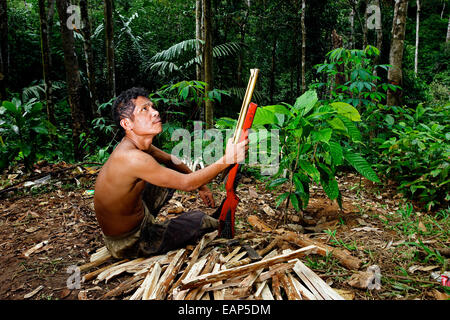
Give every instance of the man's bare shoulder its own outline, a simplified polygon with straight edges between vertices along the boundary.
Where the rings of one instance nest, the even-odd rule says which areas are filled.
[[[130,168],[134,168],[145,165],[156,165],[157,163],[153,156],[147,152],[141,150],[137,148],[133,145],[125,142],[121,142],[115,149],[108,160],[109,161],[124,167]]]

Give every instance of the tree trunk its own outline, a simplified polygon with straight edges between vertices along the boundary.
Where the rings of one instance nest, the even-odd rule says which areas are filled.
[[[334,90],[336,90],[336,92],[343,92],[339,89],[337,88],[345,83],[344,70],[344,66],[343,64],[339,64],[337,65],[337,69],[338,73],[335,76],[335,84],[333,89],[332,90],[331,88],[330,93]],[[333,50],[338,48],[342,48],[343,46],[343,42],[342,37],[337,34],[336,30],[333,30],[332,35],[332,40]]]
[[[42,57],[43,77],[44,81],[46,102],[47,116],[48,120],[53,124],[55,124],[54,111],[53,99],[52,94],[52,83],[50,77],[51,64],[50,59],[49,35],[48,30],[48,16],[46,13],[45,0],[38,0],[39,10],[40,29],[41,43],[41,53]]]
[[[416,38],[415,51],[414,70],[415,75],[417,78],[418,70],[418,63],[419,43],[419,39],[420,19],[420,0],[417,0],[416,22]]]
[[[64,60],[69,104],[71,109],[72,123],[72,135],[74,147],[74,156],[77,161],[82,159],[82,150],[79,145],[80,139],[80,135],[86,128],[85,116],[82,110],[81,94],[82,88],[79,71],[78,62],[75,51],[73,30],[67,28],[66,22],[69,18],[67,11],[69,4],[68,0],[57,0],[56,2],[60,23],[61,34],[64,56]]]
[[[368,32],[367,22],[368,18],[368,14],[367,10],[368,4],[368,0],[365,0],[364,3],[364,23],[362,27],[363,33],[363,48],[361,49],[365,49],[366,48],[368,44],[368,40],[367,36]]]
[[[202,30],[202,0],[196,0],[196,38],[197,40],[201,40],[203,39]],[[201,64],[196,64],[196,79],[199,81],[203,81],[201,68]],[[202,55],[202,46],[201,44],[197,42],[196,49],[196,56],[199,57]]]
[[[275,83],[275,75],[276,57],[277,37],[274,37],[273,41],[272,52],[271,71],[270,78],[269,91],[270,103],[273,104],[274,102],[273,97],[274,99]]]
[[[355,13],[353,8],[352,7],[349,18],[350,24],[350,29],[351,33],[350,36],[350,40],[349,49],[353,49],[355,48],[354,27],[354,17]]]
[[[92,114],[99,114],[97,109],[98,105],[97,91],[95,81],[94,62],[94,58],[91,43],[91,27],[89,18],[87,0],[80,0],[80,6],[81,20],[83,28],[82,30],[84,39],[84,43],[83,43],[85,58],[86,67],[86,71],[88,82],[90,103]]]
[[[388,70],[388,83],[401,86],[402,84],[402,64],[404,45],[408,0],[397,0],[395,4],[392,31],[392,39],[389,58],[389,63],[392,67]],[[401,103],[401,90],[396,90],[395,92],[389,89],[387,96],[387,105],[392,106],[399,106]]]
[[[8,27],[7,4],[7,0],[0,0],[0,101],[6,100],[6,91],[8,76],[9,55],[8,46]]]
[[[212,44],[212,39],[211,6],[211,0],[203,0],[204,21],[205,35],[204,56],[203,60],[204,66],[204,73],[206,85],[205,91],[205,95],[209,95],[208,94],[213,88],[213,67]],[[205,106],[205,118],[206,128],[212,128],[213,126],[214,107],[213,103],[210,99],[206,99]]]
[[[243,85],[242,80],[243,61],[244,59],[244,50],[243,50],[245,42],[246,30],[250,8],[251,3],[250,0],[248,0],[244,2],[246,2],[247,8],[244,20],[239,24],[240,30],[240,43],[241,49],[239,53],[237,76],[237,84],[236,82],[237,87],[241,87]]]
[[[306,74],[305,76],[306,68],[306,35],[305,16],[306,4],[306,0],[302,0],[301,18],[302,38],[302,42],[301,63],[302,83],[302,92],[303,94],[306,90]]]
[[[450,43],[450,15],[449,17],[448,26],[446,39],[446,43]]]
[[[105,26],[106,48],[107,79],[108,91],[108,100],[116,96],[115,79],[115,69],[114,46],[114,27],[113,16],[114,0],[104,0],[104,6]]]

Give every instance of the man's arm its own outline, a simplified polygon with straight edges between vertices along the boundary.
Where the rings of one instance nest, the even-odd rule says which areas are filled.
[[[224,156],[214,163],[198,171],[186,173],[182,173],[170,168],[162,166],[156,161],[154,157],[146,153],[138,151],[134,152],[130,157],[129,161],[130,169],[136,177],[158,186],[176,189],[184,191],[192,191],[204,185],[210,181],[230,165],[245,160],[245,155],[248,144],[248,139],[237,144],[233,144],[230,138],[227,146],[226,151]]]
[[[149,152],[149,154],[153,156],[157,162],[164,164],[167,167],[179,172],[184,173],[190,173],[192,172],[186,164],[185,164],[180,160],[176,161],[179,163],[175,163],[172,158],[173,156],[158,148],[153,145],[151,145]]]

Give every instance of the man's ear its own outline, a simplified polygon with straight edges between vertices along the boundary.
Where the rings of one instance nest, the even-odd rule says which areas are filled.
[[[124,118],[120,120],[120,124],[123,128],[125,131],[132,130],[132,124],[129,118]]]

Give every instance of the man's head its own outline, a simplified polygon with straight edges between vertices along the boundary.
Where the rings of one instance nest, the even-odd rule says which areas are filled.
[[[113,105],[113,118],[116,125],[120,128],[120,132],[124,135],[128,132],[132,132],[139,135],[146,135],[150,134],[155,135],[162,131],[162,123],[158,111],[154,110],[154,105],[148,98],[148,93],[145,89],[134,87],[122,92],[116,99]]]

